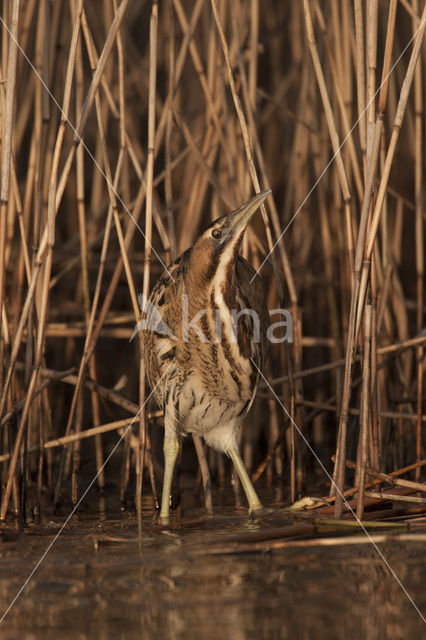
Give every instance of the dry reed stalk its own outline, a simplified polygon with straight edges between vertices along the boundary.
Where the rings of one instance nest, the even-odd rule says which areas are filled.
[[[282,238],[281,226],[278,213],[273,194],[269,196],[271,219],[275,234],[278,238],[277,245],[279,249],[283,268],[289,290],[292,307],[294,313],[293,320],[297,327],[300,322],[298,308],[298,299],[294,279]],[[270,188],[270,181],[267,174],[266,164],[264,159],[261,145],[259,139],[250,100],[249,88],[240,52],[238,58],[240,76],[248,121],[250,134],[254,146],[262,177],[262,182],[265,188]],[[279,295],[281,302],[283,297],[280,284],[278,282],[279,290]],[[237,33],[237,27],[234,22],[234,32]]]
[[[363,195],[363,188],[360,170],[358,164],[355,145],[351,132],[345,100],[341,83],[348,74],[338,73],[337,67],[341,58],[336,53],[336,60],[333,56],[327,34],[325,21],[319,5],[316,3],[315,8],[320,28],[325,45],[332,73],[333,82],[343,126],[343,136],[348,145],[350,164],[353,174],[356,188],[359,200],[362,201]],[[338,145],[337,130],[331,132],[336,141],[335,144]],[[318,55],[316,57],[316,64],[320,63]],[[313,28],[309,33],[313,36]],[[325,109],[326,115],[330,112]],[[330,110],[332,106],[328,103]],[[345,187],[349,187],[346,183]]]
[[[383,355],[401,352],[407,349],[415,347],[426,342],[426,335],[421,335],[417,337],[405,340],[405,341],[377,349],[377,355]],[[346,360],[347,359],[343,358],[333,362],[306,369],[292,375],[296,379],[313,375],[335,369],[335,368],[345,366]],[[271,386],[288,382],[290,376],[286,375],[281,377],[270,380],[268,382]],[[259,383],[259,389],[266,388],[266,383]],[[357,356],[354,360],[359,360],[361,356]]]
[[[282,460],[283,454],[280,445],[276,444],[281,434],[284,438],[287,430],[280,425],[278,412],[278,408],[273,398],[268,403],[270,414],[269,441],[269,450],[274,449],[275,454],[274,459],[275,473],[278,478],[282,478],[284,473],[283,458]],[[272,477],[270,484],[272,485]]]
[[[374,129],[374,135],[370,155],[367,148],[367,177],[355,262],[355,285],[352,295],[347,348],[347,360],[342,398],[342,408],[340,417],[338,443],[335,470],[335,480],[338,487],[342,490],[344,480],[346,435],[351,376],[357,339],[363,311],[371,257],[385,194],[400,128],[405,110],[416,64],[423,39],[425,23],[422,24],[416,36],[410,60],[401,90],[395,121],[372,218],[367,235],[367,227],[375,167],[377,162],[383,117],[387,96],[387,79],[390,62],[390,45],[386,47],[383,71],[383,80],[379,97],[377,118]],[[375,75],[375,52],[376,42],[373,34],[369,43],[369,96],[374,94],[373,76]],[[389,13],[387,42],[392,43],[395,22],[391,12],[396,10],[395,2],[390,4]],[[338,494],[336,501],[336,517],[341,516],[342,502]],[[372,17],[370,21],[374,22],[375,10],[371,5]],[[371,109],[369,109],[369,119],[371,122]],[[423,15],[426,19],[426,7]]]
[[[392,493],[382,492],[378,492],[366,491],[365,494],[368,497],[373,498],[377,498],[381,500],[390,500],[393,502],[404,502],[416,504],[426,504],[426,499],[420,497],[410,496],[396,495]]]
[[[257,193],[260,189],[260,185],[255,168],[251,147],[251,140],[255,140],[255,148],[258,153],[258,159],[261,167],[263,181],[266,187],[268,182],[260,146],[257,142],[258,138],[250,104],[243,65],[239,55],[239,66],[245,100],[245,105],[248,118],[249,128],[236,90],[232,72],[228,48],[215,0],[211,0],[215,20],[221,41],[227,69],[229,83],[243,138],[246,155],[252,181]],[[296,295],[290,268],[284,247],[281,241],[283,235],[279,228],[278,217],[272,196],[271,199],[272,218],[278,238],[278,242],[272,246],[272,235],[264,204],[261,208],[267,240],[280,302],[284,308],[284,297],[276,261],[273,252],[277,243],[280,248],[281,257],[288,285],[291,293],[292,307],[295,330],[294,348],[295,370],[300,370],[301,366],[302,356],[300,340],[301,326]],[[301,388],[294,384],[292,378],[292,368],[288,346],[286,342],[286,357],[291,387],[290,415],[291,419],[291,452],[290,461],[291,469],[290,473],[291,481],[291,500],[295,501],[296,493],[300,494],[302,490],[303,478],[302,462],[300,449],[296,451],[296,446],[294,428],[294,416],[298,423],[302,425],[301,415],[295,416],[295,399],[301,397]],[[234,18],[233,23],[235,37],[239,33]]]
[[[277,430],[275,432],[276,438],[272,445],[271,444],[267,454],[263,460],[258,466],[254,472],[251,476],[252,483],[255,484],[267,468],[268,469],[270,464],[277,455],[279,448],[284,440],[286,436],[286,430],[282,429],[280,434]],[[270,402],[276,406],[275,402],[276,398],[275,396],[272,398],[270,398]],[[292,486],[290,488],[290,496],[291,494]],[[276,472],[279,474],[279,467]],[[281,464],[280,457],[279,459]]]
[[[33,395],[33,400],[46,389],[52,381],[57,380],[62,380],[70,375],[74,370],[74,368],[61,372],[53,372],[50,378],[42,383],[39,387],[35,389]],[[20,400],[22,401],[17,402],[14,407],[10,409],[8,413],[3,416],[0,425],[6,425],[11,419],[14,416],[18,413],[23,409],[25,404],[25,400]]]
[[[107,39],[85,102],[86,111],[81,116],[74,139],[74,143],[67,157],[58,183],[55,206],[55,216],[59,207],[74,157],[76,146],[80,141],[88,115],[87,109],[91,107],[95,95],[118,28],[123,18],[128,0],[123,0],[111,26]],[[46,224],[42,234],[34,261],[34,266],[31,280],[15,336],[9,366],[0,401],[0,416],[2,415],[10,383],[21,342],[24,328],[29,315],[43,259],[47,246],[49,228]],[[84,11],[81,19],[84,24]]]
[[[225,139],[213,97],[208,85],[205,71],[194,38],[189,38],[189,50],[196,74],[200,82],[206,100],[206,104],[208,108],[207,115],[212,118],[219,141],[228,163],[228,167],[232,172],[232,160],[229,153],[229,149]],[[180,0],[173,0],[173,4],[175,8],[177,16],[184,34],[188,32],[189,26]]]
[[[126,245],[118,210],[118,205],[116,195],[116,190],[113,186],[113,182],[107,152],[105,134],[102,123],[100,105],[98,96],[95,98],[98,120],[98,130],[103,152],[103,158],[107,180],[108,190],[114,222],[119,242],[120,250],[121,255],[128,285],[131,302],[136,322],[139,322],[141,313],[139,307],[131,269]],[[125,151],[122,147],[120,151],[115,172],[114,185],[118,185],[122,170]]]
[[[396,470],[388,474],[390,477],[395,478],[426,465],[426,458],[420,461]],[[315,503],[306,507],[307,511],[320,508],[324,506],[324,504],[331,504],[335,502],[337,496],[327,496]],[[358,489],[354,487],[343,492],[343,496],[345,499],[353,496],[357,493]],[[381,478],[379,477],[365,485],[365,490],[383,482]],[[346,460],[346,464],[351,468],[355,468],[355,462]]]
[[[51,174],[49,184],[49,195],[47,213],[47,239],[47,253],[44,265],[42,296],[42,305],[40,310],[37,337],[34,366],[26,397],[20,424],[14,445],[14,450],[9,467],[7,484],[2,499],[0,514],[0,520],[4,520],[6,515],[20,449],[26,427],[30,407],[41,363],[44,346],[44,333],[46,322],[47,307],[49,292],[49,285],[55,239],[55,219],[57,210],[56,205],[57,179],[59,168],[59,164],[63,141],[68,118],[69,107],[77,44],[80,28],[80,21],[83,2],[79,0],[69,54],[66,77],[64,85],[64,94],[60,126],[58,131],[52,163]]]
[[[405,487],[410,489],[414,489],[420,491],[426,491],[426,485],[421,483],[411,481],[397,478],[398,474],[394,475],[382,473],[371,467],[367,465],[366,469],[366,473],[371,476],[377,479],[388,483],[392,485]],[[347,460],[346,463],[347,468],[352,469],[356,469],[356,463],[350,460]],[[416,462],[415,464],[409,467],[417,471],[418,466]]]
[[[87,365],[93,352],[89,349],[93,343],[93,338],[92,334],[97,307],[99,299],[102,280],[112,223],[112,209],[110,206],[108,213],[106,224],[98,275],[95,290],[92,301],[91,311],[88,325],[83,354],[80,363],[78,377],[70,407],[65,431],[65,435],[69,434],[71,430],[86,370]],[[55,496],[55,506],[59,498],[62,481],[63,465],[60,466],[56,483]]]
[[[221,21],[216,2],[216,0],[210,0],[225,59],[229,85],[230,87],[243,138],[245,151],[248,165],[255,192],[257,193],[261,191],[252,153],[249,131],[244,113],[236,89],[230,58],[228,46],[222,26]],[[264,222],[268,245],[271,255],[272,262],[275,266],[275,261],[273,258],[273,250],[274,246],[268,218],[266,212],[265,206],[262,204],[260,208]],[[278,273],[275,268],[275,270],[278,282]]]
[[[410,413],[404,413],[393,411],[378,411],[378,418],[416,422],[417,420],[417,415]],[[316,409],[321,412],[325,411],[338,413],[339,407],[333,404],[330,404],[330,400],[325,402],[303,400],[301,403],[304,406]],[[348,410],[351,416],[361,416],[361,410],[352,408]],[[264,394],[260,393],[258,397],[270,398],[270,394]],[[285,401],[288,399],[281,396],[277,396],[281,401]],[[424,421],[426,417],[424,414],[421,419]],[[308,418],[306,418],[307,422]]]
[[[197,434],[193,434],[192,436],[198,459],[201,476],[203,485],[205,502],[205,506],[207,513],[211,515],[213,512],[213,506],[212,493],[211,480],[209,468],[203,445],[201,438]]]
[[[158,2],[153,0],[150,21],[149,44],[149,81],[148,104],[148,138],[146,180],[145,244],[142,292],[144,299],[148,299],[149,291],[151,259],[152,224],[153,181],[154,167],[155,133],[155,109],[157,62]],[[145,381],[146,374],[144,358],[140,357],[139,403],[141,407],[139,417],[139,447],[137,458],[136,474],[137,478],[136,503],[138,518],[138,530],[141,545],[142,525],[142,484],[144,464],[146,440]],[[140,345],[142,340],[140,336]]]
[[[121,150],[117,164],[113,187],[108,161],[105,162],[105,170],[107,177],[108,190],[111,203],[108,214],[103,243],[99,270],[89,318],[87,324],[87,331],[84,351],[79,370],[79,379],[76,385],[67,422],[65,434],[69,435],[81,395],[82,381],[94,350],[92,333],[100,294],[100,290],[105,266],[105,262],[111,228],[112,219],[117,208],[115,195],[122,164],[123,150]],[[75,147],[81,141],[81,132],[88,117],[88,104],[95,102],[101,146],[105,161],[106,155],[105,144],[101,144],[104,138],[102,124],[100,117],[100,106],[97,90],[124,14],[126,2],[123,1],[116,13],[108,34],[101,56],[96,66],[92,66],[95,58],[92,54],[91,59],[93,78],[81,113],[77,131],[74,135],[74,145],[68,156],[62,175],[63,181],[70,170]],[[62,482],[63,464],[61,464],[58,473],[55,490],[55,507],[58,502]],[[139,312],[133,287],[133,304],[135,315]],[[82,17],[82,28],[85,33],[86,18],[83,10]],[[72,450],[70,447],[67,453],[67,466],[68,468]],[[74,472],[73,494],[76,499],[75,482],[76,476]],[[118,234],[122,245],[122,235]],[[78,464],[78,457],[74,463]]]
[[[347,233],[351,235],[352,229],[350,209],[351,205],[351,196],[345,169],[342,158],[340,148],[339,138],[333,111],[328,94],[316,43],[309,0],[304,0],[304,10],[308,43],[317,80],[323,104],[326,119],[334,154],[339,179],[343,197],[345,210],[345,218],[347,225]]]
[[[42,450],[46,450],[78,442],[84,439],[95,437],[111,431],[117,431],[129,426],[132,422],[134,418],[125,419],[102,425],[98,425],[92,428],[84,429],[72,434],[44,442],[41,448]],[[35,445],[28,448],[27,454],[38,453],[40,450],[40,445]],[[10,454],[2,454],[0,457],[0,462],[4,462],[10,460]]]
[[[126,129],[124,132],[125,138],[125,145],[132,163],[133,168],[141,183],[141,189],[145,190],[145,182],[140,162],[135,151],[133,143]],[[99,63],[99,57],[96,50],[85,15],[83,14],[82,24],[86,42],[90,63],[93,70],[96,69]],[[105,92],[106,98],[112,114],[115,118],[120,118],[121,123],[120,114],[104,74],[101,79],[102,88]],[[154,219],[164,247],[166,251],[169,246],[167,234],[158,212],[155,206],[153,206]],[[99,147],[99,156],[95,159],[99,165],[101,150]],[[135,225],[138,220],[133,216]],[[120,136],[123,128],[120,124]]]
[[[118,406],[128,411],[132,414],[136,414],[138,410],[138,405],[123,397],[113,389],[109,389],[90,379],[86,378],[84,382],[86,388],[97,393],[101,397],[106,399]],[[40,375],[47,378],[46,382],[62,380],[61,381],[74,387],[78,381],[78,377],[72,373],[76,368],[64,371],[55,371],[48,369],[40,368]],[[163,416],[162,411],[158,410],[146,413],[149,420]],[[13,413],[19,412],[24,407],[24,401],[20,401],[13,409]],[[45,382],[35,391],[34,396],[39,395],[46,387]],[[1,424],[5,425],[12,415],[6,414],[3,418]],[[17,370],[24,370],[24,364],[17,362]]]
[[[84,150],[80,144],[76,152],[76,193],[79,231],[82,287],[85,316],[85,330],[87,331],[90,319],[90,287],[88,257],[88,246],[84,190]],[[81,38],[77,43],[76,65],[76,76],[75,80],[76,90],[76,113],[80,113],[83,103],[84,77]],[[99,435],[95,435],[95,451],[98,489],[103,492],[105,484],[105,478],[103,468],[102,442]],[[94,425],[98,427],[101,423],[99,398],[93,390],[90,395],[91,399],[92,413]],[[89,365],[89,373],[92,379],[96,379],[96,359],[92,358]],[[79,459],[79,450],[74,448],[74,474],[77,474]],[[75,505],[77,499],[77,494],[73,500]],[[80,397],[82,402],[83,393],[81,392]],[[69,8],[73,9],[72,2]]]
[[[1,358],[0,365],[0,380],[3,381],[4,375],[4,351],[3,306],[5,302],[6,280],[6,249],[7,227],[7,215],[9,196],[13,124],[18,44],[18,24],[20,4],[19,0],[13,0],[12,9],[10,18],[9,41],[7,56],[3,55],[3,60],[7,60],[7,78],[5,94],[3,124],[1,135],[2,141],[1,166],[0,201],[0,354]],[[6,48],[6,37],[3,44]]]
[[[326,198],[322,182],[318,184],[318,200],[320,220],[320,228],[326,279],[327,299],[327,306],[329,311],[332,337],[334,338],[334,344],[330,347],[332,360],[338,360],[341,353],[341,332],[338,311],[338,307],[333,285],[333,251],[331,235],[330,222],[327,214],[325,198]],[[319,177],[321,173],[320,164],[320,150],[318,136],[312,136],[313,159],[316,175]]]
[[[365,310],[364,331],[364,343],[363,360],[362,383],[361,408],[357,470],[358,481],[357,484],[358,494],[356,514],[359,519],[361,519],[364,511],[365,471],[369,461],[368,448],[370,419],[371,385],[371,351],[372,309],[371,305],[367,305]]]
[[[248,82],[251,107],[254,113],[256,110],[256,94],[258,82],[258,59],[259,37],[259,0],[251,0],[250,9],[250,55],[249,78],[249,82]]]
[[[414,85],[414,117],[415,121],[414,148],[414,174],[415,228],[416,283],[416,323],[417,331],[421,331],[424,325],[424,245],[423,222],[423,155],[424,149],[423,138],[424,119],[422,69],[422,61],[420,58],[415,70]],[[416,401],[417,409],[416,442],[416,459],[421,460],[422,444],[422,411],[424,383],[424,372],[423,367],[424,349],[420,345],[416,350],[417,370],[417,396]],[[418,14],[419,7],[417,0],[413,0],[413,10]],[[413,31],[417,30],[417,20],[413,19]],[[416,469],[416,476],[417,482],[420,478],[420,469]]]
[[[79,120],[74,134],[72,147],[65,162],[58,186],[57,199],[57,208],[59,207],[72,165],[76,148],[80,144],[86,124],[98,91],[105,69],[107,63],[116,38],[117,33],[124,16],[127,6],[129,0],[122,0],[110,28],[100,57],[94,70],[91,84],[84,102],[84,106],[79,116]],[[83,10],[82,21],[83,32],[86,21],[85,13]],[[42,243],[44,240],[45,232],[42,238]]]
[[[296,330],[293,353],[295,362],[294,366],[296,373],[301,369],[302,355],[301,342],[299,338],[301,323],[296,289],[291,269],[282,238],[283,235],[280,230],[279,217],[274,198],[271,193],[270,202],[271,218],[275,233],[278,238],[278,244],[283,268],[290,294],[293,323]],[[248,117],[251,137],[253,141],[262,176],[262,181],[266,189],[270,184],[267,174],[266,167],[252,111],[243,64],[239,54],[239,65],[246,110]],[[290,492],[292,503],[296,498],[296,492],[301,493],[302,477],[301,459],[298,455],[298,469],[296,473],[296,445],[294,421],[290,420],[290,480],[291,488]],[[290,385],[290,418],[296,417],[296,422],[301,425],[303,424],[301,415],[295,416],[296,400],[300,401],[302,397],[302,388],[294,383],[293,367],[287,341],[285,345],[286,365],[289,372],[288,377]],[[279,279],[277,282],[279,299],[281,308],[285,307],[284,297]],[[298,478],[298,487],[296,490],[296,474]],[[234,32],[237,33],[237,29],[234,23]]]
[[[120,278],[123,266],[123,258],[121,254],[118,259],[106,293],[104,297],[103,303],[94,327],[87,332],[87,336],[91,336],[88,342],[86,358],[90,360],[94,351],[102,329]],[[141,184],[132,214],[133,219],[129,221],[124,240],[124,244],[127,250],[131,243],[136,230],[141,211],[144,203],[145,195],[145,186]],[[100,269],[96,286],[94,300],[99,293],[105,266],[108,245],[107,243],[109,236],[111,221],[110,212],[108,215],[105,235],[100,263]],[[116,336],[130,338],[128,329],[123,336],[118,329],[111,334]],[[92,310],[96,310],[97,302],[92,302]]]
[[[355,259],[354,270],[355,282],[352,294],[346,358],[345,374],[342,398],[342,406],[339,425],[339,442],[334,476],[339,485],[342,486],[344,477],[344,452],[346,439],[347,417],[352,370],[354,361],[357,330],[354,336],[355,310],[355,302],[358,296],[361,266],[364,255],[364,248],[372,195],[382,129],[383,117],[387,94],[387,76],[390,64],[390,52],[392,47],[394,28],[394,16],[396,5],[392,2],[389,11],[389,16],[383,72],[384,83],[381,88],[377,118],[374,127],[374,94],[376,46],[376,32],[372,23],[377,23],[377,3],[369,5],[370,17],[368,36],[368,58],[369,62],[368,87],[368,117],[369,125],[367,142],[366,169],[366,184],[360,219],[360,224]],[[341,506],[339,497],[336,503],[336,517],[338,517]]]
[[[409,0],[399,0],[400,3],[404,8],[413,20],[413,22],[416,28],[418,27],[420,20],[420,18],[418,12],[418,8],[414,9],[414,8],[409,2]]]
[[[203,5],[203,0],[197,0],[186,32],[177,57],[175,71],[175,91],[179,84],[184,67],[185,60],[190,42],[193,37]],[[166,100],[157,129],[155,144],[155,148],[158,149],[161,147],[162,138],[165,132],[167,116],[169,108],[171,108],[171,104]]]
[[[367,71],[367,163],[369,163],[369,150],[372,137],[371,132],[373,130],[376,117],[375,110],[375,102],[374,98],[376,89],[377,42],[378,18],[378,0],[372,0],[366,9],[366,23]]]
[[[396,486],[401,486],[405,487],[419,491],[426,492],[426,484],[402,479],[396,478],[387,474],[382,473],[378,472],[374,469],[367,467],[366,472],[371,476],[379,478],[384,481]]]
[[[182,133],[189,148],[192,152],[197,163],[206,175],[211,183],[215,188],[215,192],[220,195],[221,198],[226,205],[231,211],[234,207],[234,204],[228,195],[226,189],[222,187],[214,172],[207,161],[203,158],[203,153],[199,151],[195,143],[188,127],[178,113],[175,110],[174,117],[177,125]],[[206,138],[210,147],[211,141],[211,137]],[[198,199],[194,199],[198,206]]]
[[[384,199],[397,143],[402,122],[406,108],[415,70],[423,42],[426,25],[426,6],[422,14],[421,22],[414,40],[412,52],[401,90],[391,136],[377,196],[366,246],[366,261],[370,261],[374,245]],[[362,308],[365,294],[367,274],[367,267],[364,267],[361,274],[360,292],[358,306],[358,319],[360,315],[359,311]]]
[[[398,97],[404,80],[403,63],[385,78],[420,21],[417,3],[400,2],[408,16],[394,39],[396,3],[331,3],[329,9],[310,4],[324,47],[317,51],[337,136],[344,136],[359,116],[359,146],[341,150],[347,183],[357,189],[352,209],[345,208],[339,176],[333,165],[322,175],[332,152],[329,129],[304,40],[304,6],[300,3],[270,5],[216,2],[222,35],[208,5],[198,0],[186,17],[182,2],[158,5],[158,41],[155,148],[157,174],[152,192],[152,243],[166,264],[175,245],[185,250],[208,218],[222,215],[221,195],[231,208],[248,196],[247,140],[262,184],[275,190],[269,201],[272,231],[279,240],[278,248],[294,318],[295,334],[292,357],[271,348],[271,371],[299,426],[304,428],[322,412],[311,433],[313,448],[328,433],[338,407],[336,396],[343,398],[342,415],[357,416],[367,409],[363,396],[361,409],[349,408],[349,393],[359,393],[361,379],[352,379],[351,365],[359,360],[356,352],[367,289],[372,308],[368,453],[375,467],[392,468],[419,456],[422,375],[420,348],[413,369],[413,348],[424,344],[420,321],[421,234],[425,223],[421,217],[421,99],[420,66],[414,72],[414,107],[408,102],[401,154],[390,157],[386,141],[388,123],[396,122]],[[27,451],[38,450],[24,462],[22,486],[13,478],[13,509],[25,513],[25,493],[35,478],[39,497],[44,483],[52,488],[53,448],[42,448],[49,442],[70,432],[83,427],[83,388],[91,396],[91,425],[104,424],[103,397],[135,414],[139,406],[112,390],[101,338],[128,339],[132,315],[113,311],[128,307],[129,285],[134,308],[135,289],[131,279],[143,276],[143,256],[133,220],[117,215],[118,197],[111,196],[90,161],[84,162],[81,147],[76,151],[67,132],[55,206],[61,206],[51,275],[39,375],[26,414]],[[13,454],[17,436],[11,419],[22,414],[37,355],[37,334],[46,301],[47,199],[58,127],[57,112],[26,60],[19,58],[12,143],[16,156],[11,158],[4,256],[7,290],[2,312],[1,360],[7,364],[1,398],[3,455]],[[117,25],[118,1],[102,0],[102,22],[88,4],[82,19],[82,53],[87,52],[92,73],[76,59],[74,121],[83,120],[85,142],[100,166],[114,165],[114,185],[137,224],[142,215],[146,189],[145,162],[149,49],[134,41],[130,22]],[[36,3],[31,0],[20,7],[18,40],[55,97],[62,96],[75,2],[63,13],[60,3]],[[269,423],[256,419],[256,433],[246,432],[245,453],[272,478],[272,460],[280,468],[278,453],[285,432],[271,409]],[[385,180],[390,163],[394,169],[388,178],[381,208],[379,237],[368,258],[367,251],[375,231],[374,204],[376,176]],[[249,229],[242,251],[258,269],[266,252],[261,237]],[[73,387],[69,396],[50,387],[45,362],[51,367],[49,376],[76,364],[80,374],[62,378]],[[293,428],[290,457],[292,496],[296,495],[302,466]],[[5,115],[8,39],[3,37],[0,76],[0,111]],[[124,454],[122,494],[130,476],[136,438],[128,436]],[[411,293],[407,240],[415,229],[416,294]],[[361,274],[371,264],[364,283],[348,270],[348,255],[355,255],[354,240]],[[105,52],[99,56],[94,43],[105,41],[117,50],[115,66]],[[349,357],[342,361],[338,356],[351,317]],[[147,462],[152,482],[157,433],[151,449],[147,432]],[[385,83],[363,117],[362,113],[376,88],[378,68]],[[74,440],[74,493],[76,497],[79,439]],[[414,198],[406,193],[411,173],[406,157],[413,158]],[[4,9],[3,17],[10,27],[11,0]],[[139,8],[131,6],[132,19],[143,20]],[[342,364],[350,368],[341,391]],[[264,452],[255,449],[257,439],[268,443]],[[97,470],[102,466],[101,449],[95,451]],[[161,205],[164,179],[166,195],[165,217]],[[277,294],[271,291],[269,306],[277,306]],[[91,104],[82,105],[85,84]],[[174,127],[173,112],[182,121],[184,127]],[[127,358],[124,341],[114,345]],[[237,110],[230,75],[242,110]],[[356,108],[351,94],[356,74]],[[130,376],[128,394],[136,393]],[[312,185],[320,177],[319,183],[306,201]],[[223,461],[215,462],[220,477]],[[279,375],[290,365],[290,376]],[[258,393],[271,404],[270,394]],[[6,463],[1,474],[7,483]],[[153,276],[161,270],[152,264]]]
[[[350,270],[352,274],[354,270],[354,261],[352,253],[352,238],[351,203],[351,197],[345,169],[341,154],[338,134],[333,112],[327,91],[326,84],[317,48],[316,43],[309,0],[304,0],[304,11],[308,43],[317,81],[321,96],[330,137],[334,153],[339,180],[344,202],[347,245],[349,249]],[[337,451],[341,451],[346,437],[345,421],[340,420],[344,428],[339,428]],[[334,474],[334,479],[337,483],[339,487],[342,482],[339,476],[339,467],[336,462],[336,468]],[[343,390],[344,395],[346,390],[347,402],[349,402],[349,390],[350,386],[345,376],[345,384]],[[342,413],[345,417],[345,404],[342,400]],[[336,511],[336,517],[340,516]],[[334,489],[334,485],[332,485],[332,492]],[[349,324],[349,334],[351,326]]]
[[[309,530],[305,529],[303,533],[300,530],[301,540],[296,539],[292,540],[276,540],[264,542],[245,544],[233,544],[228,547],[221,546],[217,552],[220,556],[224,554],[259,553],[264,554],[276,550],[296,548],[303,549],[321,547],[334,547],[351,545],[362,545],[374,543],[379,544],[398,541],[404,543],[413,542],[421,543],[426,541],[426,537],[422,534],[415,534],[411,533],[403,534],[394,533],[386,534],[370,534],[368,538],[364,534],[352,535],[326,537],[314,536],[308,539]],[[294,530],[295,535],[300,531]],[[213,555],[216,550],[212,550]],[[415,513],[419,513],[416,509]]]
[[[371,326],[366,326],[365,337],[366,339],[368,330],[371,342],[370,349],[370,357],[371,361],[370,366],[370,405],[369,409],[370,413],[369,418],[369,445],[370,459],[373,465],[380,469],[381,449],[381,436],[379,419],[378,396],[377,390],[378,382],[377,374],[378,370],[377,354],[377,291],[376,262],[373,260],[371,271],[370,303],[371,309]]]
[[[205,134],[200,155],[192,139],[190,146],[188,143],[190,139],[190,133],[186,140],[188,147],[194,154],[196,161],[200,160],[199,165],[201,170],[197,172],[191,185],[189,199],[184,211],[180,216],[182,222],[178,244],[178,252],[183,251],[194,241],[195,231],[193,225],[198,223],[202,214],[202,205],[206,195],[208,184],[208,180],[212,175],[211,168],[216,161],[217,157],[217,147],[214,143],[214,133],[213,126],[209,126]],[[183,127],[184,136],[188,130]],[[213,177],[214,182],[217,179]]]
[[[173,12],[172,0],[168,0],[168,21],[169,25],[168,44],[169,49],[168,72],[167,120],[166,124],[165,143],[165,195],[168,229],[171,242],[171,259],[174,260],[177,256],[177,242],[176,237],[175,222],[173,214],[173,197],[172,174],[173,167],[172,156],[172,147],[173,111],[172,107],[175,88],[175,26]],[[158,182],[154,181],[154,186],[157,186]]]
[[[118,184],[122,163],[124,150],[122,146],[118,159],[113,186],[108,160],[104,163],[111,206],[109,210],[103,243],[100,265],[95,291],[93,298],[90,316],[87,327],[86,344],[80,367],[79,378],[84,375],[87,364],[91,359],[96,341],[96,335],[92,335],[95,317],[99,299],[111,227],[111,219],[113,215],[116,225],[122,251],[123,264],[127,266],[127,273],[132,299],[135,317],[139,319],[139,311],[129,266],[124,246],[124,242],[117,214],[117,205],[115,195]],[[90,46],[91,42],[87,28],[87,22],[83,11],[82,25],[89,51],[89,58],[92,66],[93,78],[85,104],[86,109],[89,99],[96,102],[96,111],[98,118],[98,128],[100,135],[100,147],[105,161],[106,158],[106,147],[103,132],[103,127],[100,112],[99,98],[96,90],[103,76],[102,71],[105,66],[110,52],[119,31],[119,27],[124,14],[125,7],[123,1],[117,10],[101,55],[98,61],[96,54]],[[76,386],[66,429],[66,435],[70,431],[80,391],[81,381]],[[57,495],[61,481],[59,473],[57,485]],[[80,117],[79,129],[83,120],[83,113]],[[74,140],[78,139],[78,134],[75,134]]]

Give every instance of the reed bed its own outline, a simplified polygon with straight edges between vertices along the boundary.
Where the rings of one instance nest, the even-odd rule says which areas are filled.
[[[365,502],[377,496],[368,489],[403,473],[412,473],[410,489],[424,490],[425,358],[424,242],[426,221],[423,192],[425,161],[424,85],[426,9],[423,0],[290,2],[213,0],[133,2],[113,0],[6,0],[2,5],[0,72],[1,156],[0,191],[0,319],[1,521],[14,516],[21,527],[30,513],[48,512],[70,500],[76,506],[85,494],[87,477],[96,479],[100,493],[115,484],[123,501],[134,496],[141,517],[143,492],[157,506],[157,485],[161,478],[161,415],[148,396],[139,335],[128,343],[141,316],[138,293],[146,294],[167,265],[193,242],[206,223],[245,202],[254,192],[271,187],[272,193],[246,235],[243,251],[265,281],[270,310],[285,306],[292,315],[293,342],[271,345],[269,362],[242,436],[243,455],[255,478],[290,489],[284,500],[297,500],[309,490],[309,482],[329,483],[324,468],[334,477],[328,502],[338,518],[344,510],[343,495],[356,496],[356,516],[363,517]],[[195,487],[198,459],[209,509],[208,470],[222,487],[229,472],[227,463],[196,440],[192,460]]]

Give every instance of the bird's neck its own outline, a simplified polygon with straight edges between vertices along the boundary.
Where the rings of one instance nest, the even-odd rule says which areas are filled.
[[[238,247],[228,246],[220,256],[220,259],[214,275],[212,279],[212,288],[217,292],[221,292],[224,301],[230,310],[231,309],[235,308],[236,286],[236,262],[238,251]]]
[[[227,292],[228,298],[234,290],[235,292],[236,268],[236,263],[239,247],[233,244],[228,246],[220,253],[210,252],[202,243],[198,244],[192,249],[187,277],[188,288],[198,292],[200,296],[203,295],[209,297],[212,289],[220,289]]]

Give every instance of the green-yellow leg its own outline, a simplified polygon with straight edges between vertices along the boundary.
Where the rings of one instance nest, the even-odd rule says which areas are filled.
[[[165,435],[163,444],[164,458],[164,478],[162,495],[161,510],[160,516],[163,524],[169,524],[169,508],[171,488],[174,468],[179,449],[179,441],[175,434],[172,435]]]
[[[249,504],[249,514],[255,513],[263,510],[263,507],[255,491],[240,455],[237,449],[230,449],[228,452],[233,462],[239,476]]]

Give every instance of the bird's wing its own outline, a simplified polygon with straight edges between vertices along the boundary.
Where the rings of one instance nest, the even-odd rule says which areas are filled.
[[[261,370],[266,360],[268,350],[267,331],[269,322],[269,318],[264,287],[261,276],[257,275],[253,267],[242,257],[238,256],[236,268],[237,284],[240,295],[247,309],[252,309],[256,314],[259,320],[259,340],[253,340],[253,327],[248,328],[252,335],[251,345],[251,350],[254,351],[254,357],[257,364]]]
[[[179,256],[175,261],[159,279],[153,287],[145,310],[146,314],[143,333],[144,355],[148,377],[151,388],[155,387],[161,377],[169,367],[176,355],[180,342],[179,337],[181,333],[181,305],[180,301],[181,291],[188,265],[191,250],[189,249]]]

